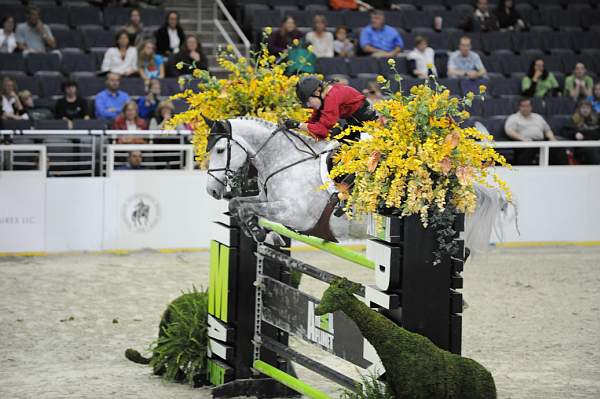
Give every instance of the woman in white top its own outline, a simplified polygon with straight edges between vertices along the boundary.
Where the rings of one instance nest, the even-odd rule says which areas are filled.
[[[11,77],[7,76],[3,78],[0,96],[1,96],[2,107],[1,118],[4,119],[21,119],[20,115],[23,111],[23,107],[17,95],[17,88],[15,80]]]
[[[112,47],[107,50],[104,56],[101,70],[104,72],[109,72],[116,73],[122,76],[129,76],[137,73],[138,69],[137,60],[138,56],[137,51],[130,43],[129,35],[124,31],[119,31],[116,36],[116,47]]]
[[[435,54],[433,48],[428,47],[428,43],[426,38],[422,36],[417,36],[415,39],[415,48],[409,53],[407,59],[415,61],[415,68],[413,71],[414,75],[419,78],[426,79],[431,74],[438,76],[434,61]]]
[[[316,15],[313,20],[313,31],[306,34],[306,41],[312,45],[315,56],[319,58],[324,57],[334,57],[334,46],[333,44],[334,40],[332,32],[326,32],[326,18],[322,15]]]
[[[17,45],[15,37],[15,21],[14,17],[10,16],[5,16],[2,20],[3,27],[0,31],[0,53],[13,53]]]

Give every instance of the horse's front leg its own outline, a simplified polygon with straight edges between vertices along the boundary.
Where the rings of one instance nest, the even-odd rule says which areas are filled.
[[[273,220],[273,219],[277,220],[282,213],[292,205],[282,201],[269,202],[265,201],[257,201],[255,202],[241,202],[237,209],[237,213],[243,226],[243,229],[247,235],[252,236],[259,242],[263,242],[267,236],[267,232],[258,225],[258,217],[264,217]]]

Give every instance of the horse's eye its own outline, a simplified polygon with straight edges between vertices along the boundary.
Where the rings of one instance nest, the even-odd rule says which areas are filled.
[[[221,148],[217,149],[217,154],[223,154],[225,150],[224,148]]]

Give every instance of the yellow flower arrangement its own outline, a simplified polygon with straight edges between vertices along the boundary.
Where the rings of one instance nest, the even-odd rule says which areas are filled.
[[[366,122],[361,128],[350,127],[341,133],[338,138],[346,135],[355,130],[368,134],[367,138],[353,144],[344,144],[335,157],[335,166],[330,174],[331,178],[351,174],[355,174],[355,183],[352,191],[343,193],[347,211],[359,214],[372,213],[386,208],[396,210],[401,216],[418,215],[425,227],[438,215],[447,212],[454,214],[473,212],[476,206],[475,183],[496,187],[504,191],[510,201],[510,190],[494,173],[489,180],[490,172],[494,165],[508,166],[504,158],[491,147],[492,136],[484,134],[472,127],[463,127],[462,123],[470,116],[466,110],[472,103],[474,95],[468,95],[463,98],[451,97],[450,91],[433,79],[429,83],[412,87],[409,93],[391,92],[391,82],[378,77],[377,81],[390,93],[389,99],[378,102],[375,107],[381,117],[377,120]],[[389,60],[390,66],[394,69],[393,60]],[[485,86],[479,92],[485,92]]]
[[[306,120],[310,114],[309,110],[303,108],[296,98],[295,86],[300,76],[295,75],[289,76],[284,74],[289,64],[285,53],[278,59],[269,53],[264,40],[261,49],[254,54],[252,59],[236,56],[232,47],[220,53],[217,60],[219,65],[228,71],[227,79],[219,79],[210,75],[208,71],[201,70],[192,65],[181,65],[181,69],[188,68],[190,75],[178,79],[183,91],[171,97],[175,99],[184,99],[188,105],[187,111],[176,115],[166,124],[168,129],[186,123],[193,128],[193,140],[198,161],[204,160],[209,129],[201,115],[217,120],[242,116],[254,116],[273,122],[286,118]],[[265,28],[264,35],[268,35],[269,28]]]

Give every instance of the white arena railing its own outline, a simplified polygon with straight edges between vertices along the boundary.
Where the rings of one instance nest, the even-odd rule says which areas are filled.
[[[539,157],[539,167],[548,167],[554,166],[549,164],[549,156],[551,148],[585,148],[596,147],[600,148],[600,140],[591,140],[589,141],[532,141],[528,142],[508,141],[497,141],[493,143],[493,147],[497,149],[511,149],[534,148],[538,148],[540,152]]]
[[[115,152],[148,151],[181,151],[185,152],[185,161],[182,170],[192,171],[194,168],[194,149],[193,145],[187,144],[114,144],[110,145],[106,145],[106,176],[109,177],[115,172]],[[156,170],[150,169],[145,171],[150,172],[160,172]],[[144,171],[143,169],[138,171]]]
[[[0,144],[0,167],[3,163],[6,152],[11,160],[15,153],[20,153],[25,156],[35,157],[37,153],[37,162],[34,163],[38,168],[27,172],[33,172],[45,176],[47,172],[47,149],[45,145],[27,144]],[[20,173],[20,171],[5,171],[0,168],[0,174],[5,173]]]

